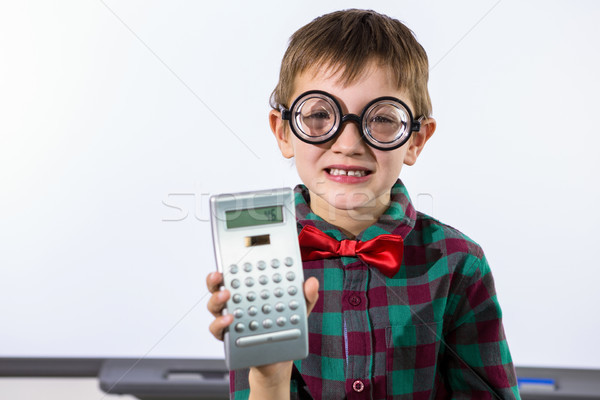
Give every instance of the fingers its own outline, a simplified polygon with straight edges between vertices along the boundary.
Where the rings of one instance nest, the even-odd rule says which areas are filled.
[[[207,305],[208,309],[215,318],[221,315],[222,311],[230,297],[230,292],[227,290],[223,290],[214,293],[209,299]]]
[[[307,315],[309,315],[316,303],[318,299],[319,281],[314,277],[309,277],[304,283],[304,292],[306,300],[307,311]]]
[[[219,290],[219,288],[223,283],[223,277],[222,273],[216,271],[209,274],[206,279],[207,287],[211,293],[215,293],[214,292]]]
[[[207,276],[207,286],[212,295],[208,301],[207,306],[208,309],[215,318],[221,317],[221,313],[226,304],[226,303],[230,296],[230,292],[227,290],[219,290],[221,285],[223,282],[223,277],[221,273],[217,272],[213,272]]]
[[[224,330],[233,322],[233,316],[229,314],[227,315],[221,315],[222,310],[226,305],[226,303],[230,296],[230,292],[227,290],[220,290],[220,288],[223,283],[223,275],[218,272],[213,272],[207,276],[206,283],[208,289],[212,294],[207,304],[207,308],[216,319],[209,325],[209,330],[213,336],[219,340],[223,340],[223,336]]]
[[[216,317],[220,316],[221,312],[224,307],[226,302],[229,298],[229,292],[226,290],[219,290],[223,282],[223,275],[219,272],[213,272],[207,276],[206,281],[207,286],[208,290],[212,293],[212,295],[208,302],[207,307],[210,312]]]
[[[223,340],[223,336],[225,328],[229,326],[233,321],[233,317],[230,313],[222,316],[218,316],[209,326],[209,330],[213,336],[219,340]]]

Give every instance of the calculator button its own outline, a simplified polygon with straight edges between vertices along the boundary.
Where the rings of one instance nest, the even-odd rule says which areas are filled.
[[[262,307],[262,311],[264,314],[268,314],[270,313],[272,309],[271,305],[267,304],[264,304]]]
[[[244,314],[242,309],[240,308],[236,308],[233,313],[234,317],[237,318],[241,318],[243,315]]]
[[[276,311],[281,312],[285,310],[285,306],[282,302],[278,302],[275,306]]]
[[[273,282],[277,283],[281,282],[282,278],[281,274],[277,273],[276,273],[274,274],[273,274],[272,278]]]
[[[264,285],[268,283],[268,277],[265,275],[261,275],[258,280],[261,285]]]
[[[280,287],[278,287],[274,289],[273,292],[276,297],[282,297],[284,294],[284,290]]]
[[[242,332],[244,331],[245,327],[243,323],[237,323],[235,326],[236,333],[237,332]]]
[[[235,293],[237,294],[234,294],[232,298],[233,302],[237,304],[241,302],[242,301],[242,297],[239,293]]]
[[[294,300],[291,300],[288,305],[291,310],[296,310],[299,306],[299,305],[298,301]]]
[[[255,316],[257,314],[258,310],[256,306],[250,306],[248,309],[248,315],[253,316]]]
[[[270,295],[268,290],[263,290],[262,292],[261,290],[260,297],[265,300],[269,298]]]
[[[278,326],[284,326],[286,322],[287,321],[285,317],[281,316],[277,318],[276,322]]]
[[[287,290],[288,294],[292,296],[296,295],[297,291],[297,288],[294,286],[289,286]]]
[[[252,291],[247,293],[246,297],[248,301],[254,301],[256,298],[256,293]]]
[[[252,264],[248,262],[244,263],[243,267],[245,272],[250,272],[252,269]]]
[[[259,261],[258,260],[257,267],[260,270],[264,270],[266,269],[266,265],[265,261],[261,261],[263,260]]]
[[[254,284],[254,279],[251,277],[249,277],[245,279],[245,285],[248,287],[252,287]]]
[[[238,266],[234,264],[231,264],[229,268],[229,272],[232,274],[236,274],[238,271]]]
[[[286,278],[288,281],[292,281],[295,279],[295,275],[294,272],[290,271],[286,273]]]
[[[277,259],[272,259],[271,262],[271,266],[274,268],[278,268],[280,265],[280,261]]]
[[[267,329],[272,327],[273,326],[273,322],[272,320],[267,318],[262,323],[263,327]]]
[[[295,314],[294,313],[291,317],[290,315],[290,322],[295,325],[299,323],[300,319],[299,315]]]
[[[240,347],[247,347],[267,343],[296,339],[300,337],[301,333],[300,329],[296,328],[282,331],[265,333],[261,334],[247,336],[236,339],[236,345]]]
[[[249,326],[250,330],[254,331],[254,330],[258,329],[259,325],[257,321],[251,321],[249,324]]]
[[[231,287],[235,289],[239,288],[240,286],[240,281],[237,279],[235,279],[231,281]]]
[[[293,265],[293,259],[290,257],[286,257],[284,260],[284,264],[289,267]]]

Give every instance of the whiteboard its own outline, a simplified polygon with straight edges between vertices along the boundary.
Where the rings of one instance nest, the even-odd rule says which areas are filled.
[[[268,98],[277,81],[279,65],[290,34],[311,19],[326,12],[348,7],[371,8],[402,20],[415,32],[430,58],[430,91],[439,128],[414,167],[405,167],[401,175],[417,207],[464,232],[483,246],[493,270],[513,358],[517,366],[600,368],[600,349],[591,345],[600,329],[597,244],[600,221],[598,180],[600,136],[594,119],[600,109],[599,4],[591,1],[435,1],[227,2],[225,6],[203,2],[134,1],[64,1],[57,2],[29,1],[0,3],[0,340],[0,357],[90,357],[223,358],[223,346],[209,335],[205,276],[214,269],[207,196],[217,193],[295,185],[299,181],[292,162],[281,157],[267,124]]]

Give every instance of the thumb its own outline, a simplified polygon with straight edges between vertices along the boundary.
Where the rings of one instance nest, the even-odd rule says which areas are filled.
[[[304,293],[306,301],[307,313],[307,317],[314,307],[317,301],[319,296],[318,292],[319,288],[319,281],[314,277],[309,277],[304,283]]]

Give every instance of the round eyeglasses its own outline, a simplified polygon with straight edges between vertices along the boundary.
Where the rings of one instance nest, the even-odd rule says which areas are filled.
[[[403,145],[410,137],[412,133],[420,130],[421,122],[424,116],[415,121],[408,106],[400,100],[394,97],[379,97],[368,103],[359,116],[355,114],[343,114],[340,104],[333,96],[326,92],[317,90],[311,90],[300,95],[292,104],[290,109],[280,108],[283,120],[288,120],[292,131],[300,140],[313,144],[321,144],[333,139],[341,129],[342,125],[349,120],[357,123],[362,137],[371,147],[381,150],[393,150]]]

